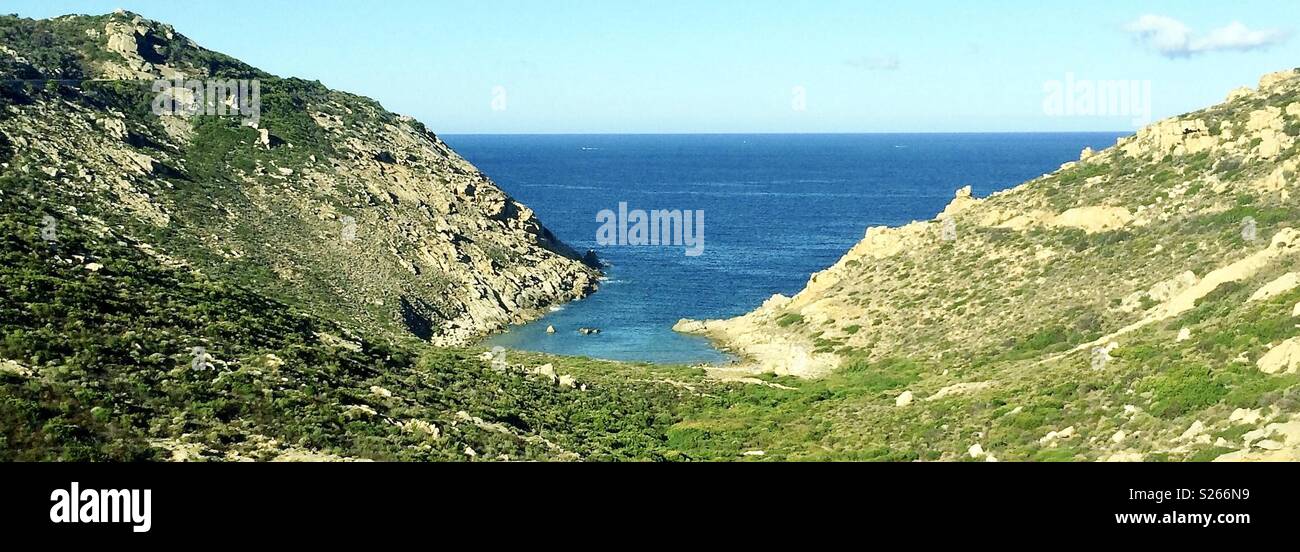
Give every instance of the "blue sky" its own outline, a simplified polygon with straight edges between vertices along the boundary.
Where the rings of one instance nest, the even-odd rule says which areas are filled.
[[[1263,73],[1300,66],[1300,3],[1293,0],[1044,2],[1040,1],[807,1],[440,0],[367,2],[327,0],[109,1],[5,0],[0,12],[36,17],[127,9],[169,24],[207,48],[222,51],[275,74],[320,80],[329,86],[374,97],[391,110],[415,116],[439,133],[868,132],[932,132],[1133,130],[1132,113],[1063,116],[1045,111],[1046,84],[1053,80],[1150,82],[1151,115],[1156,119],[1217,103],[1234,87],[1255,84]]]

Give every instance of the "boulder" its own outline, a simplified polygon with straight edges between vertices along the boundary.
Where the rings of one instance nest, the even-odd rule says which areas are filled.
[[[553,365],[549,363],[538,366],[530,371],[532,373],[543,377],[549,379],[554,382],[558,379]]]
[[[1249,424],[1255,424],[1259,422],[1262,417],[1262,412],[1258,409],[1250,409],[1240,408],[1233,411],[1229,418],[1230,422]]]
[[[1081,229],[1090,234],[1118,229],[1128,225],[1134,218],[1127,208],[1121,207],[1097,206],[1087,206],[1070,209],[1053,218],[1048,224],[1055,227],[1065,227]]]
[[[968,185],[957,190],[954,198],[945,208],[937,218],[941,219],[945,219],[961,212],[980,202],[973,197],[972,187]]]
[[[1288,374],[1295,373],[1300,366],[1300,338],[1291,338],[1272,348],[1257,361],[1258,368],[1265,373],[1270,374],[1284,373]]]
[[[1290,272],[1276,279],[1260,288],[1249,297],[1248,302],[1260,301],[1269,299],[1287,292],[1295,288],[1300,285],[1300,273]]]
[[[1052,445],[1058,440],[1063,440],[1072,438],[1075,434],[1076,430],[1074,426],[1071,426],[1059,431],[1051,431],[1039,440],[1040,445],[1045,446]]]
[[[912,403],[913,399],[913,393],[910,391],[905,391],[896,398],[895,403],[897,407],[904,407]]]
[[[1205,433],[1206,428],[1203,422],[1197,420],[1177,439],[1181,441],[1190,441]]]

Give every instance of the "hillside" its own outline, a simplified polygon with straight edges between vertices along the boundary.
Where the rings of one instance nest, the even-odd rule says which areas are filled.
[[[528,208],[516,202],[415,120],[388,112],[370,99],[327,89],[318,83],[270,75],[223,55],[203,49],[170,27],[125,11],[105,16],[69,16],[48,20],[0,17],[0,157],[5,173],[38,180],[43,203],[61,224],[116,228],[152,247],[159,257],[220,278],[243,282],[354,326],[419,336],[440,344],[462,344],[512,323],[533,319],[552,305],[582,297],[595,289],[598,273],[547,231]],[[256,79],[260,84],[260,117],[155,115],[153,81],[182,77],[206,83],[218,79]],[[165,92],[186,99],[194,93],[178,87]]]
[[[740,364],[711,367],[656,366],[513,352],[500,356],[465,345],[476,338],[594,291],[599,272],[554,238],[532,214],[420,124],[365,99],[303,80],[277,77],[196,45],[167,25],[122,12],[39,20],[0,16],[0,460],[938,460],[1300,460],[1300,225],[1300,197],[1295,197],[1300,127],[1300,72],[1266,75],[1257,90],[1237,90],[1221,105],[1154,124],[1112,147],[997,195],[977,199],[964,187],[936,220],[868,230],[862,241],[794,297],[775,296],[754,312],[731,320],[681,321],[676,329],[708,336],[745,359]],[[158,116],[153,80],[179,76],[260,81],[260,118]]]
[[[243,286],[160,264],[142,243],[113,229],[67,228],[52,245],[26,219],[45,207],[13,192],[38,184],[0,175],[6,195],[0,215],[0,427],[0,461],[262,460],[267,461],[415,460],[646,460],[676,457],[663,445],[666,428],[702,398],[690,391],[651,380],[643,367],[515,354],[495,364],[469,351],[434,348],[413,338],[391,340],[367,336]],[[668,371],[682,378],[694,377],[693,371]]]
[[[0,398],[0,460],[645,460],[681,458],[665,445],[665,431],[704,396],[664,379],[700,379],[699,370],[624,365],[514,353],[499,359],[441,345],[458,344],[593,290],[598,273],[552,237],[527,208],[513,201],[418,122],[386,112],[372,101],[297,79],[280,79],[195,45],[168,26],[123,12],[39,21],[0,16]],[[191,77],[255,78],[261,80],[261,119],[245,127],[238,117],[163,117],[151,112],[151,80],[183,72]],[[349,236],[345,215],[356,221]]]
[[[834,266],[815,275],[795,297],[775,296],[754,312],[728,321],[680,321],[677,330],[705,334],[750,359],[746,364],[714,371],[727,378],[762,372],[825,379],[828,387],[871,379],[877,386],[867,392],[821,404],[805,415],[824,421],[829,442],[878,445],[940,458],[1059,459],[1300,459],[1299,387],[1300,282],[1295,271],[1300,245],[1300,197],[1296,196],[1297,137],[1300,133],[1300,72],[1286,71],[1263,77],[1257,90],[1237,90],[1221,105],[1153,124],[1103,152],[1085,151],[1079,161],[1007,191],[977,200],[964,188],[937,219],[894,228],[874,228]]]

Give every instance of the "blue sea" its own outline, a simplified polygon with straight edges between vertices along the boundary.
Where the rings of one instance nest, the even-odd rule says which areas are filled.
[[[962,186],[971,185],[979,198],[1057,169],[1062,163],[1076,159],[1084,147],[1100,149],[1114,144],[1120,133],[1070,133],[1056,134],[691,135],[456,135],[442,137],[510,194],[534,210],[544,225],[579,252],[593,248],[608,265],[600,290],[589,298],[566,305],[537,322],[514,328],[489,340],[486,345],[608,359],[662,363],[724,362],[729,358],[701,338],[674,333],[670,327],[680,318],[708,319],[732,317],[754,309],[774,293],[792,295],[804,287],[810,275],[835,263],[873,225],[897,225],[934,218]],[[704,210],[704,250],[700,256],[687,256],[682,246],[598,246],[599,210],[617,210],[621,201],[631,209]],[[599,335],[579,335],[580,327],[600,328]],[[544,333],[548,324],[556,327],[556,334]]]

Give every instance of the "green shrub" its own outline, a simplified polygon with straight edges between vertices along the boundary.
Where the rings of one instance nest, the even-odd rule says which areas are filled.
[[[788,327],[797,324],[801,324],[804,322],[804,318],[801,314],[795,313],[788,313],[783,315],[776,320],[776,324],[780,327]]]
[[[857,392],[875,393],[900,389],[920,379],[921,365],[909,359],[901,358],[891,358],[872,363],[862,356],[853,356],[846,359],[841,365],[840,375],[845,386],[850,386]]]
[[[1152,404],[1149,412],[1156,416],[1166,418],[1173,418],[1217,404],[1228,392],[1226,386],[1215,376],[1214,372],[1204,366],[1185,365],[1176,367],[1143,379],[1137,386],[1138,391],[1143,393],[1152,392]]]

